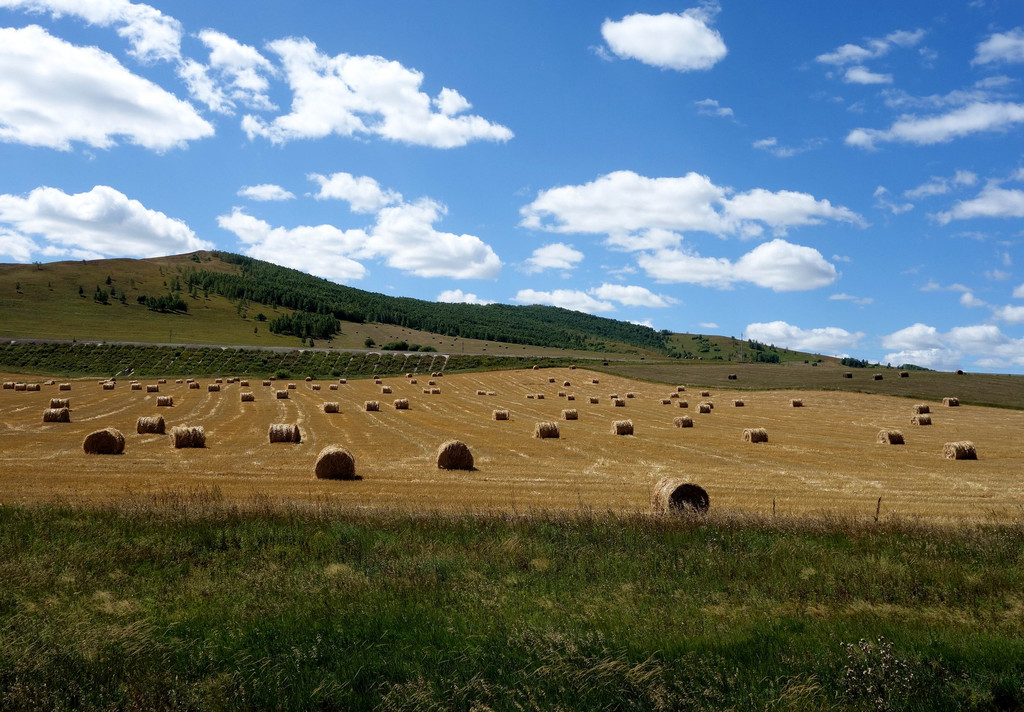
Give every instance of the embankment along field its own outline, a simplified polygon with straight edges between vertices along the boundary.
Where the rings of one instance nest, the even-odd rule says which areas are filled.
[[[95,379],[74,380],[70,392],[45,384],[40,391],[0,390],[0,505],[62,499],[91,504],[180,489],[216,487],[228,499],[244,500],[256,495],[285,500],[325,500],[351,506],[443,511],[596,509],[626,512],[647,509],[651,488],[663,476],[679,477],[704,486],[715,509],[802,514],[830,511],[850,515],[874,515],[880,497],[882,516],[899,515],[949,521],[1018,520],[1024,503],[1024,412],[929,402],[932,425],[911,425],[915,401],[883,395],[806,391],[713,391],[705,398],[695,386],[671,398],[677,388],[567,368],[414,378],[385,377],[390,395],[371,380],[352,380],[329,391],[332,381],[298,382],[286,400],[274,397],[285,381],[222,384],[220,392],[209,392],[204,378],[198,391],[168,378],[158,391],[135,390],[120,380],[114,390],[103,390]],[[138,417],[163,415],[168,432],[175,425],[202,425],[206,430],[207,448],[173,450],[166,435],[136,435]],[[326,445],[342,445],[354,453],[359,481],[324,481],[312,477],[317,454]],[[436,467],[435,450],[450,437],[464,441],[475,455],[475,471],[443,471]],[[118,428],[127,439],[123,456],[86,455],[81,447],[86,434],[105,427]],[[71,423],[43,423],[43,413],[52,397],[70,397]],[[945,460],[943,443],[964,440],[975,443],[978,460]],[[274,423],[298,424],[300,443],[269,443],[268,428]],[[540,421],[558,422],[560,439],[535,439],[533,426]],[[879,429],[899,429],[905,445],[877,444]],[[765,428],[767,443],[743,442],[745,428]],[[631,419],[635,435],[614,436],[612,421]],[[693,428],[674,427],[673,418],[689,415]],[[173,407],[156,407],[157,396],[173,396]],[[492,410],[509,410],[508,421],[493,421]],[[578,420],[562,420],[562,409],[577,409]],[[323,403],[339,402],[340,413],[324,413]],[[379,413],[363,410],[367,400],[380,401]],[[699,402],[714,402],[712,413],[698,413]],[[394,409],[394,399],[409,399],[409,410]],[[241,402],[241,391],[253,391],[254,402]],[[440,394],[423,393],[433,379]],[[612,406],[612,393],[625,401],[624,407]],[[21,376],[2,380],[42,381]]]

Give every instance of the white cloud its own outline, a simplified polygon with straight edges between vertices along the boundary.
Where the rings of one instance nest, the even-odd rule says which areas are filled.
[[[638,286],[619,285],[606,283],[598,287],[589,289],[587,293],[601,300],[616,301],[627,306],[638,306],[656,308],[663,308],[679,302],[675,299],[664,295],[655,294],[646,288]]]
[[[289,191],[278,185],[272,184],[260,184],[253,186],[246,186],[240,189],[237,194],[242,197],[246,197],[258,201],[282,201],[294,199],[295,195]]]
[[[834,301],[850,301],[858,305],[863,306],[872,304],[875,300],[870,297],[859,297],[843,293],[838,293],[829,296],[828,299]]]
[[[952,371],[962,364],[963,356],[962,352],[944,348],[933,348],[931,349],[915,349],[903,350],[886,354],[883,359],[884,362],[901,366],[907,364],[911,364],[930,369]]]
[[[246,115],[241,124],[251,140],[259,135],[277,144],[305,138],[321,138],[334,134],[342,136],[377,136],[404,143],[442,148],[458,147],[477,140],[506,141],[514,136],[510,129],[477,116],[458,113],[469,108],[471,104],[453,90],[444,88],[434,100],[420,90],[424,78],[422,73],[381,57],[340,54],[332,57],[322,53],[311,40],[290,38],[272,42],[267,46],[280,57],[289,84],[294,94],[290,113],[275,118],[269,123],[254,115]]]
[[[987,306],[986,302],[978,298],[971,292],[964,292],[959,299],[961,305],[967,308],[975,308]]]
[[[26,236],[15,232],[0,228],[0,255],[7,256],[17,263],[29,263],[32,253],[41,251],[38,244]]]
[[[954,220],[959,220],[977,218],[1017,218],[1024,217],[1024,191],[1015,189],[1005,189],[994,183],[988,183],[976,198],[957,202],[949,211],[938,213],[934,216],[940,224],[944,225]]]
[[[776,137],[768,137],[768,138],[757,140],[752,143],[753,147],[759,150],[763,150],[778,158],[787,158],[812,150],[819,148],[827,142],[823,139],[817,138],[807,139],[799,146],[789,146],[780,144]]]
[[[605,20],[601,28],[602,35],[613,53],[622,59],[635,59],[652,66],[680,71],[707,70],[726,57],[727,48],[719,32],[711,27],[716,9],[694,8],[679,14],[667,13],[652,15],[638,13],[626,16],[619,21]]]
[[[977,45],[975,56],[971,63],[972,65],[985,64],[996,62],[1017,63],[1024,62],[1024,28],[1019,27],[1004,33],[994,33]]]
[[[1013,290],[1012,297],[1016,299],[1024,299],[1024,284],[1019,285]]]
[[[0,141],[69,150],[72,142],[82,142],[97,148],[108,148],[116,144],[116,137],[124,137],[130,142],[158,152],[182,146],[189,141],[213,135],[214,128],[197,114],[193,107],[149,81],[130,72],[112,56],[96,48],[77,47],[51,35],[37,25],[21,28],[0,28]]]
[[[868,68],[858,65],[847,69],[844,74],[844,82],[849,83],[868,85],[879,84],[891,84],[893,80],[892,74],[883,74],[871,72]]]
[[[584,254],[571,246],[563,243],[551,243],[535,249],[530,258],[525,261],[524,271],[529,274],[536,273],[548,269],[560,269],[565,270],[574,269],[584,258]]]
[[[977,175],[969,171],[957,170],[952,179],[934,176],[927,182],[904,192],[903,196],[915,200],[945,194],[951,191],[954,186],[970,186],[976,184],[978,180]]]
[[[886,360],[893,363],[913,363],[927,367],[951,370],[957,367],[967,358],[973,358],[978,365],[989,368],[1024,365],[1024,339],[1011,339],[1002,333],[996,325],[984,324],[956,327],[943,334],[933,327],[919,323],[883,338],[883,346],[900,350],[885,356]]]
[[[996,269],[991,270],[987,270],[984,272],[984,276],[991,281],[1003,281],[1009,279],[1012,275],[1008,272]]]
[[[116,26],[118,34],[129,41],[132,55],[143,61],[179,59],[180,53],[180,44],[183,31],[179,21],[162,13],[149,5],[132,3],[127,0],[0,0],[0,7],[43,14],[49,13],[54,19],[67,14],[84,20],[88,23],[105,27]]]
[[[523,289],[518,291],[512,301],[523,304],[545,304],[590,314],[615,311],[614,305],[606,301],[600,301],[579,290],[565,290],[539,291],[531,289]]]
[[[273,110],[277,108],[270,100],[267,94],[269,83],[267,76],[275,75],[276,71],[271,62],[260,54],[255,48],[241,43],[227,35],[212,29],[205,29],[197,35],[210,51],[209,65],[203,65],[191,59],[184,61],[178,71],[193,97],[207,105],[211,110],[232,115],[239,104],[253,109],[264,110]]]
[[[705,329],[718,329],[719,325],[714,322],[701,322],[697,325]]]
[[[436,301],[444,303],[461,303],[481,305],[486,305],[494,303],[493,301],[482,299],[473,293],[465,293],[460,289],[455,289],[451,290],[444,290],[437,296]]]
[[[896,203],[887,197],[889,193],[888,189],[880,185],[875,190],[873,194],[875,201],[874,207],[877,209],[883,209],[888,211],[893,215],[900,215],[913,209],[914,205],[908,202],[904,203]]]
[[[211,243],[199,239],[183,220],[171,218],[161,212],[148,209],[139,202],[108,186],[99,185],[84,193],[68,194],[58,189],[47,187],[36,188],[25,197],[7,194],[0,195],[0,224],[8,225],[21,236],[37,236],[44,244],[41,250],[49,256],[99,257],[152,257],[214,248]],[[27,247],[35,252],[36,247],[23,239],[17,242],[18,257]]]
[[[975,133],[1007,130],[1017,124],[1024,123],[1024,104],[1005,102],[975,102],[944,114],[922,118],[912,115],[903,116],[885,130],[858,128],[851,131],[844,141],[849,145],[872,150],[879,142],[902,142],[924,145],[943,143]]]
[[[943,347],[943,339],[936,328],[922,323],[916,323],[882,338],[882,347],[888,349],[913,350],[939,348]]]
[[[1017,325],[1018,324],[1024,324],[1024,306],[1008,305],[994,308],[993,313],[996,318],[1009,324]]]
[[[220,227],[235,234],[244,246],[242,251],[249,256],[307,272],[313,275],[338,281],[349,281],[363,278],[366,273],[365,266],[349,257],[367,241],[367,234],[361,230],[351,230],[343,231],[331,225],[302,226],[291,229],[271,227],[268,223],[246,214],[236,207],[230,215],[222,215],[217,218]]]
[[[675,249],[669,249],[641,255],[637,263],[653,278],[662,283],[688,283],[727,289],[739,282],[747,282],[779,292],[816,289],[833,283],[838,276],[835,267],[813,248],[793,244],[776,238],[753,249],[734,263],[725,258],[709,258]]]
[[[321,186],[315,197],[319,199],[338,199],[348,202],[352,211],[359,213],[375,213],[384,207],[402,201],[402,195],[395,191],[382,189],[377,181],[371,177],[365,176],[356,177],[346,172],[340,172],[327,176],[312,173],[307,177]]]
[[[726,118],[734,116],[734,110],[728,107],[721,106],[717,100],[708,98],[703,100],[693,101],[694,105],[698,107],[698,113],[702,115],[714,116]]]
[[[787,228],[818,224],[827,219],[863,225],[863,218],[848,209],[804,193],[756,189],[730,197],[731,189],[714,185],[708,177],[692,172],[682,177],[647,178],[630,171],[615,171],[586,184],[563,186],[541,191],[535,200],[521,209],[521,226],[559,233],[605,234],[609,245],[629,250],[662,249],[678,245],[682,237],[676,231],[701,231],[723,236],[731,234],[754,236],[763,231],[762,222],[777,234],[785,234]]]
[[[745,338],[794,350],[826,354],[841,353],[856,346],[865,335],[861,332],[852,333],[838,327],[828,327],[804,329],[779,320],[767,323],[752,323],[745,328]]]

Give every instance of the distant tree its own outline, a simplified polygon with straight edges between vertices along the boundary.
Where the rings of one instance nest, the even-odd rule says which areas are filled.
[[[110,275],[109,275],[106,277],[105,284],[108,286],[112,284],[112,279]]]
[[[78,290],[79,296],[83,296],[84,298],[84,288],[80,285],[79,284]]]
[[[370,337],[366,337],[364,341],[364,346],[367,348],[372,348],[375,344],[375,343],[374,339]]]
[[[17,283],[16,281],[16,291],[19,292],[21,291],[21,285],[19,280]]]
[[[267,316],[264,313],[260,312],[255,316],[256,320],[260,322],[264,322],[267,320]]]

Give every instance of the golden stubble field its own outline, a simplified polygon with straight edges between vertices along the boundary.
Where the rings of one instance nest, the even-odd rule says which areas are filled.
[[[332,392],[323,380],[319,392],[300,380],[287,401],[273,396],[286,383],[223,384],[221,392],[207,392],[207,378],[196,391],[169,378],[157,394],[130,390],[127,380],[104,392],[95,379],[73,381],[70,393],[45,385],[40,392],[0,390],[0,503],[38,502],[61,498],[74,502],[97,503],[168,491],[216,487],[227,499],[324,500],[355,506],[442,511],[557,509],[634,510],[646,508],[652,484],[667,475],[691,480],[708,490],[713,508],[769,513],[774,503],[779,514],[832,512],[873,516],[879,496],[883,515],[919,516],[939,520],[1002,520],[1020,517],[1024,503],[1024,412],[967,406],[948,408],[931,401],[933,426],[910,425],[914,400],[874,395],[800,391],[736,392],[713,390],[708,400],[692,387],[680,395],[689,408],[661,404],[676,388],[579,370],[545,369],[456,375],[435,379],[440,395],[423,394],[430,376],[418,374],[415,386],[400,376],[383,379],[394,391],[387,395],[371,380],[350,381]],[[136,435],[137,417],[162,414],[168,425],[203,425],[208,436],[206,449],[174,450],[165,435]],[[317,481],[312,474],[317,453],[328,444],[341,444],[353,452],[361,481]],[[467,443],[475,456],[475,472],[442,472],[435,465],[436,446],[452,437]],[[117,428],[126,436],[125,454],[117,456],[86,455],[81,445],[88,432],[105,427]],[[41,416],[51,397],[71,398],[72,423],[43,424]],[[973,440],[978,450],[978,461],[951,461],[941,457],[944,442]],[[303,436],[300,444],[269,443],[268,428],[272,423],[297,423]],[[880,428],[899,428],[907,441],[902,447],[875,443]],[[535,422],[559,421],[561,439],[534,439]],[[768,443],[744,443],[742,430],[762,426],[769,434]],[[635,436],[614,436],[610,424],[623,418],[634,421]],[[688,414],[694,419],[694,428],[674,428],[673,417]],[[612,407],[609,394],[635,393],[623,407]],[[173,395],[174,407],[156,407],[157,395]],[[564,407],[578,409],[578,421],[560,420]],[[713,400],[712,414],[697,414],[697,402]],[[340,414],[323,413],[324,401],[340,402]],[[493,409],[509,409],[510,421],[493,421]],[[363,412],[365,400],[379,400],[381,412]],[[395,398],[409,398],[410,410],[394,410]],[[243,389],[255,392],[255,402],[240,402]],[[560,390],[576,396],[572,403],[557,395]],[[791,398],[803,399],[804,408],[792,408]],[[22,376],[3,380],[43,381]],[[542,392],[544,400],[526,398]]]

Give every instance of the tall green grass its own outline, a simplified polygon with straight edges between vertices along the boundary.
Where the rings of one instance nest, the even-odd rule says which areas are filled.
[[[225,504],[214,491],[128,501],[100,510],[66,506],[0,507],[0,709],[493,709],[668,709],[1019,709],[1024,702],[1024,524],[943,529],[914,523],[739,518],[673,519],[605,514],[423,515],[348,510],[323,503],[304,507],[255,500],[242,507]]]

